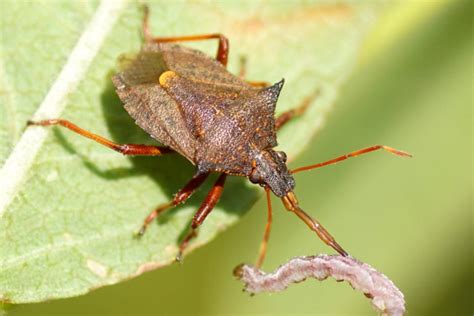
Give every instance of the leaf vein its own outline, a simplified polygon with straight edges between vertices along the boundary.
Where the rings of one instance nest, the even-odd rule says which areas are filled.
[[[103,43],[125,6],[126,1],[103,0],[86,29],[81,36],[62,70],[33,117],[35,119],[59,117],[66,105],[66,100],[69,94],[74,90],[85,75],[92,61],[99,51]],[[8,206],[16,196],[18,188],[23,181],[35,158],[48,134],[48,130],[38,127],[32,127],[25,131],[0,171],[0,211],[0,219],[5,212]]]

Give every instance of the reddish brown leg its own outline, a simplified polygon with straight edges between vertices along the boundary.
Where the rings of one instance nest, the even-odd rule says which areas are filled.
[[[272,212],[271,199],[270,190],[267,188],[265,188],[266,192],[267,206],[267,222],[265,228],[264,235],[260,246],[259,255],[256,265],[256,268],[259,269],[263,263],[265,258],[267,249],[268,241],[270,236],[272,220]]]
[[[406,157],[412,157],[412,155],[408,153],[403,151],[397,150],[388,146],[380,145],[375,145],[370,147],[358,150],[342,156],[327,161],[312,165],[298,168],[291,170],[292,174],[302,171],[318,168],[329,165],[337,163],[344,160],[374,151],[382,149],[396,155]]]
[[[229,49],[229,42],[227,38],[223,35],[219,33],[186,36],[170,37],[152,37],[151,32],[150,34],[148,19],[149,21],[149,10],[146,5],[144,10],[143,31],[146,43],[151,42],[160,43],[167,42],[190,41],[196,41],[214,39],[218,39],[219,43],[218,46],[218,50],[216,56],[216,60],[225,66],[227,65]]]
[[[319,89],[317,89],[303,100],[301,104],[297,107],[288,111],[284,112],[277,117],[275,121],[275,125],[276,129],[280,128],[290,120],[295,117],[299,116],[303,114],[318,95],[319,93]]]
[[[59,119],[50,119],[35,122],[31,121],[28,121],[27,125],[37,125],[41,126],[58,125],[62,126],[80,135],[93,140],[101,144],[125,155],[139,155],[156,156],[161,155],[167,153],[173,153],[174,151],[169,148],[165,147],[147,145],[135,144],[118,144],[96,134],[90,132],[79,127],[71,122],[67,120]]]
[[[256,87],[265,88],[270,86],[270,83],[265,81],[250,81],[246,80],[245,82],[254,87]]]
[[[159,215],[165,211],[186,201],[192,194],[205,180],[208,177],[209,173],[201,174],[195,176],[181,189],[174,196],[173,200],[168,203],[161,205],[147,216],[142,226],[138,232],[139,237],[144,234],[148,225]]]
[[[323,242],[330,246],[340,254],[343,256],[348,256],[348,254],[336,241],[322,225],[317,220],[312,218],[309,214],[305,213],[299,206],[296,197],[293,192],[289,192],[287,195],[282,198],[283,203],[286,208],[290,211],[296,214],[299,218],[305,222],[310,229],[314,231]]]
[[[246,72],[246,59],[245,57],[241,57],[240,62],[240,68],[238,76],[243,80],[244,80],[250,85],[256,87],[261,87],[263,88],[271,86],[269,85],[271,84],[265,81],[249,81],[245,80]]]
[[[190,240],[191,240],[197,236],[197,228],[203,223],[206,218],[214,208],[221,196],[223,191],[224,183],[225,185],[226,174],[222,173],[219,177],[211,189],[208,193],[205,199],[194,216],[191,225],[191,229],[184,239],[180,245],[178,254],[175,261],[181,261],[183,253],[189,244]]]
[[[240,60],[240,67],[238,75],[239,78],[244,79],[245,79],[246,75],[247,64],[247,60],[245,56],[241,56]]]

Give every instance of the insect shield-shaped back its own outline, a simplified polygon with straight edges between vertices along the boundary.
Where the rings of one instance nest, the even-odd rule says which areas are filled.
[[[232,75],[220,64],[204,56],[199,52],[178,46],[160,45],[147,46],[136,58],[129,61],[121,72],[113,78],[119,96],[124,103],[126,109],[141,127],[161,143],[171,148],[185,157],[197,166],[200,173],[205,173],[213,171],[248,177],[253,173],[252,180],[269,187],[279,196],[285,195],[294,185],[293,179],[289,175],[284,162],[271,149],[277,145],[274,114],[277,101],[284,82],[283,80],[270,87],[264,88],[257,88]],[[190,59],[201,66],[198,70],[189,63]],[[177,58],[183,61],[179,65],[175,63]],[[256,162],[259,168],[253,168]]]

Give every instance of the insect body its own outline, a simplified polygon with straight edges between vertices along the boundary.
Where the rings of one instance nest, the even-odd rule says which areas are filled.
[[[274,150],[277,144],[276,131],[292,118],[304,112],[313,97],[308,98],[300,107],[284,113],[275,119],[275,109],[279,94],[283,86],[283,80],[271,86],[262,87],[262,83],[249,82],[228,72],[226,68],[229,48],[228,41],[222,34],[216,34],[166,38],[154,38],[150,36],[146,11],[143,27],[146,42],[139,54],[125,65],[121,71],[112,78],[118,95],[123,102],[126,109],[139,126],[165,146],[155,146],[131,144],[120,145],[83,129],[68,121],[59,119],[29,122],[34,125],[61,125],[126,155],[145,155],[156,156],[169,153],[178,153],[186,158],[197,167],[196,175],[175,195],[172,201],[157,208],[145,220],[139,232],[143,234],[153,219],[164,211],[185,201],[206,179],[211,172],[221,174],[193,218],[190,232],[180,245],[179,258],[191,239],[196,236],[196,230],[212,210],[221,196],[227,175],[243,176],[266,189],[268,205],[268,220],[257,263],[259,267],[264,259],[270,230],[271,216],[270,192],[281,198],[285,207],[304,221],[326,243],[343,256],[348,254],[324,228],[319,222],[311,217],[300,208],[294,192],[295,182],[292,173],[319,167],[379,149],[384,149],[397,155],[408,156],[408,154],[386,146],[377,145],[348,154],[326,162],[289,171],[286,165],[286,153]],[[216,59],[211,58],[201,52],[175,44],[174,42],[203,40],[217,39],[219,43]]]
[[[274,114],[278,96],[283,85],[283,81],[266,88],[256,88],[228,72],[222,64],[208,57],[201,52],[173,44],[152,42],[145,46],[140,54],[120,73],[112,78],[119,96],[124,103],[126,109],[139,126],[160,142],[185,157],[197,166],[197,174],[220,172],[233,175],[249,177],[252,182],[268,186],[278,197],[282,197],[294,189],[294,181],[286,167],[284,154],[275,152],[273,148],[277,145]]]

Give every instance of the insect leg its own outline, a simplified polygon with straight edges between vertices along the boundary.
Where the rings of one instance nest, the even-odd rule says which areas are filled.
[[[250,85],[255,87],[259,87],[263,88],[268,87],[271,85],[269,82],[263,81],[251,81],[245,80],[247,60],[246,59],[243,55],[240,60],[240,68],[238,76],[243,80],[244,80]]]
[[[203,223],[206,218],[214,208],[221,196],[223,191],[224,183],[225,185],[226,174],[222,173],[216,181],[211,189],[208,193],[205,199],[194,216],[191,225],[191,229],[184,239],[180,245],[178,254],[176,258],[177,262],[182,260],[182,254],[189,244],[190,240],[197,236],[197,228]]]
[[[209,173],[200,174],[196,175],[181,189],[176,193],[172,201],[168,203],[161,205],[149,214],[145,219],[142,226],[138,232],[138,235],[141,236],[145,233],[147,227],[155,218],[166,210],[167,210],[182,203],[188,199],[192,194],[205,180],[208,177]]]
[[[277,117],[275,121],[275,128],[278,129],[280,128],[290,120],[295,117],[302,115],[307,109],[309,106],[319,94],[319,89],[316,89],[302,101],[300,105],[297,107],[288,111],[284,112]]]
[[[219,43],[218,46],[218,50],[216,56],[216,60],[225,66],[227,65],[229,50],[229,42],[227,38],[222,34],[218,33],[186,36],[168,37],[152,37],[149,28],[149,11],[148,6],[145,6],[144,9],[143,32],[146,43],[152,42],[159,43],[167,42],[190,41],[196,41],[214,39],[218,39]]]
[[[252,86],[255,87],[265,88],[270,86],[271,84],[269,82],[263,81],[250,81],[246,80],[246,84],[247,83]]]
[[[101,144],[125,155],[139,155],[156,156],[161,155],[167,153],[173,153],[174,151],[169,148],[157,146],[136,144],[118,144],[111,141],[103,137],[96,134],[90,132],[79,127],[73,123],[67,120],[59,119],[51,119],[34,122],[32,121],[28,121],[27,125],[37,125],[42,126],[59,125],[64,127],[80,135],[93,140]]]
[[[241,56],[239,61],[240,63],[240,67],[238,75],[239,78],[244,79],[245,79],[246,75],[247,65],[247,58],[245,56]]]
[[[296,214],[300,219],[304,221],[311,230],[314,231],[323,242],[330,246],[340,254],[343,256],[348,256],[348,254],[336,241],[322,225],[318,221],[302,210],[299,206],[295,196],[293,192],[289,192],[289,193],[281,199],[285,207],[288,210]]]
[[[256,268],[259,269],[263,263],[264,259],[265,259],[268,242],[270,236],[272,220],[272,213],[271,198],[270,191],[267,187],[266,189],[267,207],[267,222],[265,228],[264,235],[260,246],[259,255],[256,265]]]
[[[412,157],[412,155],[406,152],[398,150],[388,146],[380,145],[375,145],[370,147],[358,150],[338,157],[327,161],[312,165],[298,168],[289,171],[293,174],[302,171],[309,170],[337,163],[346,159],[359,156],[365,154],[378,150],[384,150],[393,154],[404,157]]]

